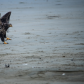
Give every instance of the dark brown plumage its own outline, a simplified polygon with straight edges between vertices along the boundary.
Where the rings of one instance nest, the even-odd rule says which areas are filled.
[[[3,44],[7,44],[4,39],[5,38],[6,38],[8,39],[5,40],[12,40],[8,38],[7,37],[6,36],[6,32],[10,26],[11,28],[12,26],[13,25],[9,23],[11,12],[6,13],[4,16],[3,15],[0,19],[0,36],[1,40],[5,43]]]

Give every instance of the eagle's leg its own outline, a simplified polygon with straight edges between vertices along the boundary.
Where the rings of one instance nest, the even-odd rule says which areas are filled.
[[[6,38],[6,31],[2,32],[5,34],[2,34],[1,39],[4,43],[2,44],[9,44],[7,43],[6,43],[4,38]]]
[[[10,38],[6,37],[6,40],[12,40]]]

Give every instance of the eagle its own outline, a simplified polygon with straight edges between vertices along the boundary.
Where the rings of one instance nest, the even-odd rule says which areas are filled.
[[[6,39],[7,40],[12,40],[10,38],[6,37],[6,32],[10,26],[11,28],[12,26],[13,25],[9,23],[11,12],[8,12],[0,18],[0,37],[2,42],[4,42],[4,44],[8,44],[5,42],[5,37]]]

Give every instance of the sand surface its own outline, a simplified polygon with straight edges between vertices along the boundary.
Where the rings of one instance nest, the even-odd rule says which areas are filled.
[[[10,22],[14,26],[7,31],[7,37],[11,38],[13,40],[9,40],[5,41],[8,43],[7,45],[3,44],[0,40],[0,84],[83,84],[84,82],[84,0],[12,0],[14,1],[10,0],[4,1],[6,0],[0,0],[0,12],[2,17],[6,12],[12,11],[11,15]],[[5,65],[8,65],[9,63],[10,67],[6,69]]]

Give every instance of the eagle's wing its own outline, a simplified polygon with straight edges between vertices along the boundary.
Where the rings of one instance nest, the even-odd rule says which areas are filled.
[[[0,18],[0,30],[2,27],[2,23]]]
[[[0,17],[2,18],[0,19],[2,23],[9,23],[11,12],[7,12],[4,16]]]
[[[0,20],[0,25],[2,25],[1,18]]]

